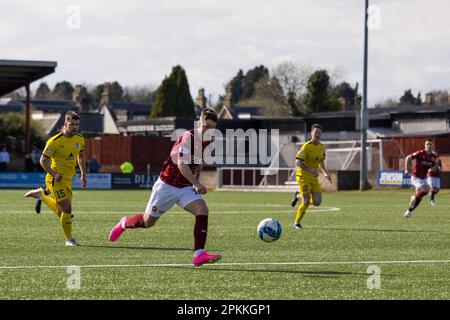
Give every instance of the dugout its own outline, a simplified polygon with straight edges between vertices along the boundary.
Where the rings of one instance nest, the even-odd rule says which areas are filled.
[[[0,97],[4,95],[20,88],[25,87],[26,93],[26,116],[25,139],[25,153],[27,154],[31,152],[30,135],[30,123],[31,103],[30,84],[35,81],[55,72],[57,62],[47,61],[12,60],[4,60],[0,59]]]

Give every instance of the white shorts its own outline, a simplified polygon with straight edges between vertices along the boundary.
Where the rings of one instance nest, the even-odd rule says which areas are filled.
[[[196,200],[203,200],[203,196],[196,192],[192,186],[188,186],[183,188],[178,188],[170,185],[158,179],[155,183],[152,189],[152,193],[146,208],[145,213],[146,214],[153,217],[159,217],[168,210],[175,204],[179,206],[184,209],[187,205]]]
[[[428,188],[428,184],[426,179],[422,179],[414,176],[411,176],[411,184],[417,189],[421,187],[426,188]]]
[[[431,189],[432,188],[440,189],[440,178],[436,177],[432,177],[431,176],[427,177],[427,182]]]

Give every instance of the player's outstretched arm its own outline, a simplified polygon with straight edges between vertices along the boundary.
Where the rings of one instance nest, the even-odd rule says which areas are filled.
[[[184,163],[181,157],[178,161],[177,165],[179,169],[182,174],[194,187],[197,191],[198,193],[202,194],[206,194],[207,190],[206,187],[202,185],[194,175],[191,170],[188,164]]]
[[[56,181],[60,181],[63,177],[64,176],[60,173],[55,171],[51,168],[51,159],[47,157],[44,155],[42,155],[40,159],[40,163],[45,172],[46,172],[55,178]]]
[[[77,158],[77,162],[80,169],[81,175],[81,186],[82,190],[86,190],[87,181],[86,174],[87,170],[86,169],[86,160],[84,152],[85,151],[81,151],[78,156]]]
[[[408,155],[405,160],[405,174],[408,175],[411,173],[412,156],[410,155]]]
[[[320,164],[319,165],[319,166],[324,174],[326,179],[331,183],[332,181],[331,177],[329,175],[327,170],[325,166],[325,162],[322,160]]]
[[[194,175],[197,180],[199,181],[200,179],[200,175],[203,168],[203,165],[199,165],[196,170],[195,173],[195,175]]]

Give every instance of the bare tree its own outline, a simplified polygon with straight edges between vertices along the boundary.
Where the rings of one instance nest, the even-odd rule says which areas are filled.
[[[283,90],[285,96],[287,96],[291,93],[295,93],[296,96],[299,97],[305,92],[306,85],[309,77],[314,71],[314,66],[308,65],[300,66],[291,61],[287,61],[279,64],[273,69],[271,73],[273,77],[277,78],[277,79]]]
[[[156,88],[152,85],[136,85],[134,86],[128,86],[124,88],[124,94],[125,100],[130,100],[134,102],[139,102],[143,103],[148,102],[153,102],[155,98],[155,94]]]
[[[258,81],[255,85],[255,89],[254,93],[250,99],[244,100],[240,102],[244,105],[255,105],[260,106],[261,110],[260,114],[267,117],[291,117],[292,113],[289,107],[288,102],[286,98],[283,93],[283,90],[279,83],[278,79],[274,77],[270,77],[269,75],[265,75],[263,78]]]
[[[278,79],[278,81],[283,89],[284,94],[287,98],[290,94],[294,93],[297,98],[301,98],[306,91],[306,88],[309,77],[317,70],[326,70],[330,78],[330,86],[333,87],[343,81],[345,73],[344,69],[338,66],[331,69],[317,67],[311,64],[299,65],[291,61],[287,61],[279,64],[271,71],[271,75]]]
[[[394,98],[395,97],[392,97],[388,98],[380,98],[375,104],[375,108],[384,108],[397,107],[399,104],[398,99]]]

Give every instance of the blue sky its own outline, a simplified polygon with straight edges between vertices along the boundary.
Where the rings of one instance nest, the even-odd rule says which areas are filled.
[[[56,73],[44,79],[51,85],[64,79],[74,83],[94,84],[116,80],[126,86],[144,85],[157,87],[174,65],[179,64],[186,69],[193,97],[200,87],[205,87],[207,95],[212,94],[214,99],[224,92],[223,85],[241,69],[245,70],[261,64],[271,69],[281,62],[291,61],[297,64],[343,70],[342,79],[351,83],[362,82],[363,58],[363,0],[248,0],[244,1],[230,0],[201,0],[129,1],[45,0],[38,1],[24,0],[8,1],[0,0],[0,59],[50,60],[59,62]],[[411,88],[415,94],[435,89],[450,90],[450,23],[447,16],[450,11],[450,2],[445,0],[420,1],[416,0],[371,0],[370,4],[376,6],[380,13],[379,28],[369,31],[369,106],[385,98],[398,98],[405,89]],[[75,18],[73,8],[80,11],[79,29]]]

